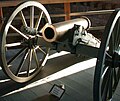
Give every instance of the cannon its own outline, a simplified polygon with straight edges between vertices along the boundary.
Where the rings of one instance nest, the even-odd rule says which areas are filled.
[[[43,68],[47,60],[48,55],[50,50],[56,50],[57,52],[64,51],[62,50],[68,51],[72,54],[77,54],[77,55],[81,54],[89,56],[93,58],[97,58],[94,77],[93,92],[93,97],[94,101],[105,101],[112,100],[113,95],[117,87],[119,81],[120,75],[120,38],[120,18],[119,20],[120,14],[120,10],[118,9],[114,10],[109,19],[105,27],[101,40],[100,40],[87,31],[91,28],[91,22],[88,17],[83,16],[79,18],[68,21],[61,22],[52,24],[49,14],[43,5],[35,1],[28,1],[19,5],[6,20],[3,25],[1,30],[0,43],[0,55],[1,66],[5,73],[13,80],[17,82],[22,83],[27,82],[36,76]],[[36,13],[38,16],[34,16]]]

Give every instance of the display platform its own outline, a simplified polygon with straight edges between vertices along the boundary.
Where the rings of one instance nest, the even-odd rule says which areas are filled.
[[[52,88],[54,84],[60,85],[63,84],[65,88],[65,92],[60,100],[61,101],[91,101],[93,100],[92,93],[94,91],[92,91],[94,72],[94,67],[96,59],[92,59],[83,57],[77,57],[74,55],[64,52],[58,53],[54,53],[53,51],[52,55],[49,56],[47,63],[44,68],[42,72],[36,77],[31,81],[27,83],[23,84],[19,84],[14,82],[6,77],[1,68],[0,71],[0,101],[58,101],[58,99],[50,94],[49,92],[51,88]],[[114,96],[113,101],[120,101],[120,93],[119,88],[120,90],[120,84],[119,84]]]

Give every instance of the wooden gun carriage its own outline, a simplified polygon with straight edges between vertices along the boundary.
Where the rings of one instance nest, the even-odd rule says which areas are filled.
[[[91,28],[91,22],[88,18],[84,16],[79,18],[67,21],[52,24],[49,14],[43,5],[35,1],[28,1],[19,5],[10,15],[3,25],[1,30],[0,43],[0,55],[1,66],[6,74],[13,80],[17,82],[22,83],[26,82],[30,80],[38,74],[43,68],[47,60],[48,55],[50,50],[55,50],[59,52],[64,50],[70,52],[71,54],[75,54],[79,55],[80,54],[87,55],[93,58],[97,58],[94,80],[93,89],[93,95],[94,101],[108,101],[112,100],[113,95],[117,87],[119,81],[120,75],[120,55],[119,57],[120,51],[120,18],[119,20],[120,14],[120,9],[110,10],[112,13],[106,25],[103,33],[101,41],[88,32]],[[37,17],[33,16],[37,13]],[[99,27],[100,29],[104,27]],[[15,20],[18,19],[20,20]]]

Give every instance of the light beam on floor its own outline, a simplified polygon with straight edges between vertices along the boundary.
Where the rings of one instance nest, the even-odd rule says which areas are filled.
[[[41,85],[49,82],[52,81],[65,77],[76,73],[93,67],[96,65],[96,58],[92,58],[94,59],[90,59],[79,63],[73,64],[75,65],[69,66],[69,67],[57,72],[58,73],[55,73],[44,78],[34,82],[24,87],[17,90],[11,92],[4,95],[2,96],[7,96],[15,93],[23,91],[27,89],[34,88],[32,87],[40,86]]]

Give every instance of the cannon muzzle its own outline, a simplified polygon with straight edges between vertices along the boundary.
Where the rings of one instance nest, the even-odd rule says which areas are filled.
[[[90,20],[86,17],[82,17],[80,18],[79,18],[67,21],[57,23],[53,24],[52,25],[47,23],[43,28],[42,31],[42,35],[44,39],[48,42],[55,42],[59,40],[69,29],[73,28],[74,24],[78,25],[83,26],[84,29],[88,29],[91,25],[91,24]]]

